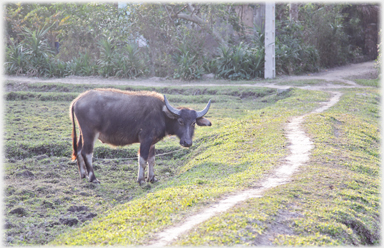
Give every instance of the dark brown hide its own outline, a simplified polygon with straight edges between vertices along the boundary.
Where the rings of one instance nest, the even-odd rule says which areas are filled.
[[[92,164],[92,155],[94,143],[96,139],[115,146],[122,146],[134,143],[140,143],[139,159],[139,184],[143,180],[142,176],[143,172],[140,166],[144,166],[149,161],[154,161],[154,145],[166,135],[177,135],[182,146],[188,147],[192,145],[192,139],[194,132],[195,123],[204,126],[211,126],[210,121],[202,117],[197,119],[196,111],[186,108],[179,108],[179,115],[172,114],[165,105],[164,101],[164,97],[157,93],[144,91],[138,92],[124,91],[113,89],[94,89],[86,92],[78,96],[71,104],[70,113],[73,123],[73,130],[72,134],[73,140],[73,159],[77,159],[81,178],[86,177],[85,170],[87,170],[89,179],[92,182],[97,180],[93,173]],[[80,130],[80,135],[76,145],[76,141],[75,116]],[[153,165],[150,164],[149,173],[151,178],[147,178],[151,181],[155,180],[153,172]],[[209,108],[208,104],[205,111]]]

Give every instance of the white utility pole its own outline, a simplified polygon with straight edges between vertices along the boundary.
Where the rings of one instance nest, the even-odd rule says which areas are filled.
[[[275,78],[276,74],[275,67],[275,3],[273,2],[266,2],[265,9],[265,41],[264,46],[265,44],[265,62],[264,75],[265,79],[271,78]]]

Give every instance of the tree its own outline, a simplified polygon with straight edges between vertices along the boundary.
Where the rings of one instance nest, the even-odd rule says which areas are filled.
[[[169,5],[166,6],[167,12],[171,13],[170,14],[170,18],[173,20],[174,18],[178,18],[195,23],[196,24],[200,26],[203,30],[212,35],[219,44],[223,44],[226,42],[225,41],[212,24],[206,19],[201,18],[203,17],[199,17],[199,14],[202,9],[202,6],[197,5],[195,8],[191,3],[187,3],[181,10],[177,10],[177,9]]]
[[[293,21],[298,21],[299,19],[299,4],[297,3],[290,3],[289,6],[289,12],[290,20]]]
[[[376,4],[362,4],[360,5],[356,5],[355,7],[359,15],[363,22],[363,29],[365,30],[364,35],[364,47],[369,59],[375,59],[378,55],[377,45],[378,43],[378,36],[379,28],[378,30],[379,18],[379,13],[380,7]]]
[[[149,53],[152,69],[152,75],[162,75],[169,74],[171,70],[172,59],[170,55],[178,52],[187,46],[191,53],[196,53],[197,57],[201,57],[205,54],[208,56],[216,52],[216,48],[220,45],[227,46],[233,36],[232,30],[238,31],[240,28],[238,16],[233,4],[198,4],[186,3],[184,4],[130,4],[127,6],[128,18],[128,22],[133,31],[136,36],[143,35],[147,41],[149,46]]]

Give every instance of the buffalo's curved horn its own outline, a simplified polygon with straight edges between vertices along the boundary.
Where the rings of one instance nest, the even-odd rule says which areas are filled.
[[[201,118],[206,114],[207,114],[208,111],[210,107],[211,101],[210,99],[209,101],[205,108],[201,111],[195,112],[197,113],[197,117],[195,118]]]
[[[170,105],[165,95],[164,96],[164,101],[167,108],[171,113],[175,115],[180,116],[180,110],[175,108]]]

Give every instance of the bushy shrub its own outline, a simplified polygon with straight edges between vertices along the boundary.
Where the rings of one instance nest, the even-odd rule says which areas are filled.
[[[64,4],[6,4],[6,36],[7,40],[5,70],[7,74],[53,77],[62,77],[70,75],[135,78],[145,75],[191,80],[200,79],[203,73],[214,73],[216,77],[234,80],[249,79],[263,77],[264,53],[264,35],[258,27],[247,28],[236,11],[237,5],[227,4],[214,5],[210,4],[203,5],[167,4],[128,4],[124,10],[111,3]],[[365,33],[363,26],[376,18],[378,6],[308,3],[299,5],[299,14],[296,21],[287,21],[289,13],[287,4],[278,4],[276,8],[277,25],[276,30],[276,74],[295,74],[318,71],[320,67],[330,67],[366,59],[362,56],[369,51],[372,59],[375,29]],[[53,52],[58,41],[61,45]],[[368,39],[370,47],[365,44]]]
[[[74,69],[69,69],[69,73],[75,75],[84,76],[88,76],[95,75],[97,71],[97,67],[98,68],[96,64],[93,60],[91,56],[87,50],[85,53],[81,53],[80,52],[79,57],[76,57],[68,63],[69,66],[73,68]]]
[[[100,41],[99,43],[100,57],[97,62],[99,74],[105,77],[114,76],[128,78],[135,78],[146,73],[145,67],[144,56],[140,52],[139,47],[135,44],[127,44],[122,47],[118,47],[115,43],[113,39],[109,38]]]
[[[306,4],[301,9],[300,14],[300,18],[303,22],[305,38],[307,44],[311,44],[318,50],[320,66],[323,67],[332,67],[344,64],[353,58],[354,48],[349,44],[348,37],[343,27],[343,20],[344,18],[341,12],[343,5],[325,5]]]
[[[205,71],[203,66],[204,62],[202,56],[202,44],[193,40],[194,39],[189,39],[189,35],[183,34],[183,39],[179,41],[179,45],[176,49],[172,56],[173,62],[175,66],[173,77],[179,79],[187,80],[191,80],[200,79],[202,75]]]
[[[67,76],[68,74],[67,66],[65,62],[58,60],[54,58],[50,58],[52,59],[48,59],[46,65],[47,65],[45,69],[44,70],[44,76],[49,77],[55,77],[53,76],[62,77]]]
[[[98,43],[100,52],[100,57],[97,61],[97,63],[99,67],[99,74],[105,77],[112,76],[116,75],[115,74],[114,59],[115,55],[116,57],[115,44],[113,44],[113,40],[109,37],[110,38],[100,40]]]
[[[135,78],[148,73],[148,71],[145,66],[145,60],[144,55],[140,53],[140,49],[135,43],[133,44],[126,44],[121,50],[121,55],[123,56],[118,56],[115,64],[117,69],[116,70],[116,76],[120,77],[129,78]]]
[[[204,73],[204,69],[202,65],[199,62],[196,55],[191,55],[189,51],[186,51],[181,54],[177,54],[173,56],[175,63],[177,66],[174,73],[174,78],[179,78],[185,80],[187,80],[200,79],[203,73]]]
[[[12,74],[26,74],[30,76],[45,76],[51,72],[52,68],[51,60],[53,56],[53,52],[48,44],[47,40],[45,36],[49,29],[50,28],[43,27],[33,31],[25,27],[23,33],[24,38],[21,43],[15,44],[11,39],[11,44],[7,46],[6,53],[6,61],[5,65],[7,73]]]
[[[33,30],[26,28],[24,30],[24,38],[23,42],[27,49],[27,68],[28,72],[27,73],[31,76],[45,76],[46,72],[49,67],[50,62],[50,58],[53,56],[53,52],[51,48],[48,44],[47,40],[44,35],[49,31],[50,27],[46,28],[47,27],[42,27],[41,29]]]
[[[222,46],[218,48],[219,56],[216,58],[217,72],[216,76],[219,78],[224,78],[232,80],[240,80],[247,79],[247,80],[263,76],[264,56],[264,47],[252,47],[242,42],[236,45],[230,47]]]
[[[303,35],[304,28],[299,22],[291,21],[283,21],[277,23],[277,30],[275,51],[276,59],[276,72],[279,74],[297,74],[305,72],[314,72],[319,70],[320,66],[320,60],[318,52],[316,48],[312,45],[305,43]]]
[[[11,41],[10,45],[6,47],[6,60],[5,65],[6,73],[9,74],[17,74],[15,75],[23,74],[26,72],[27,60],[27,56],[26,49],[24,45],[20,43],[16,45],[11,39]]]

